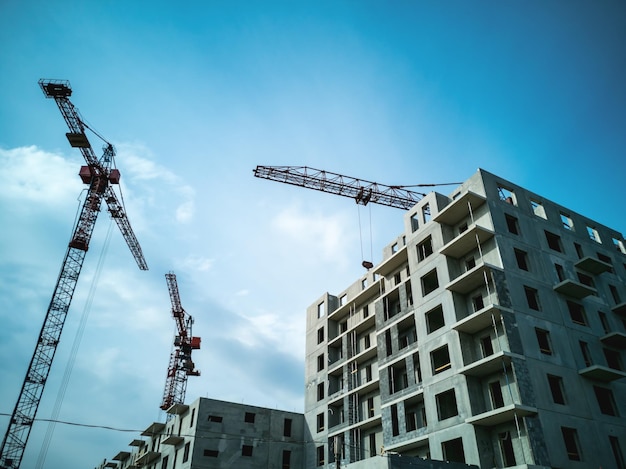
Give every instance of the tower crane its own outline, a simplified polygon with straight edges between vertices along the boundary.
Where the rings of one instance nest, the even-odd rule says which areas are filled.
[[[359,204],[365,206],[370,202],[406,210],[415,205],[425,194],[405,189],[401,186],[389,186],[365,180],[350,177],[327,171],[301,166],[263,166],[259,165],[253,171],[256,177],[267,179],[352,198]],[[419,187],[434,186],[437,184],[419,184]]]
[[[58,344],[96,221],[103,199],[111,216],[115,220],[140,269],[148,269],[143,253],[130,225],[123,205],[111,186],[119,184],[120,172],[113,167],[115,152],[113,145],[105,141],[103,156],[98,159],[84,131],[89,128],[69,99],[72,93],[69,81],[41,79],[39,84],[46,98],[54,99],[70,130],[66,135],[71,146],[80,150],[86,162],[81,168],[79,174],[83,182],[89,186],[66,252],[52,297],[16,404],[0,449],[0,469],[19,468]]]
[[[179,293],[176,276],[172,271],[165,275],[172,305],[172,314],[176,323],[177,331],[169,363],[163,398],[160,408],[166,410],[175,404],[184,404],[188,376],[199,376],[200,372],[196,369],[191,357],[192,350],[200,349],[201,338],[192,336],[192,330],[193,318],[182,308]]]

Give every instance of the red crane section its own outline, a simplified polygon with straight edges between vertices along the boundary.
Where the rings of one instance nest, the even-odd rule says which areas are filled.
[[[160,408],[166,410],[175,404],[184,404],[188,376],[199,376],[200,372],[196,369],[191,357],[192,350],[200,349],[201,338],[192,336],[193,319],[182,307],[175,273],[171,272],[165,275],[172,305],[172,315],[176,323],[177,333],[174,342],[174,348],[171,354],[167,374],[163,398]]]
[[[66,135],[72,147],[79,148],[88,165],[81,167],[79,175],[89,187],[64,258],[54,291],[16,404],[0,449],[0,468],[5,469],[19,468],[59,341],[97,218],[104,199],[112,216],[116,222],[140,269],[147,270],[148,268],[140,246],[127,219],[124,208],[110,185],[119,184],[119,171],[112,167],[115,154],[114,147],[106,141],[103,157],[98,159],[85,133],[86,126],[77,110],[69,100],[72,90],[67,80],[47,80],[41,79],[39,84],[46,97],[54,99],[70,130]]]

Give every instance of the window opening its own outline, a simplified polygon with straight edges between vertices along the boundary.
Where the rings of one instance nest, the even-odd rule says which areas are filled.
[[[470,257],[468,257],[465,261],[465,265],[466,271],[470,271],[472,269],[476,266],[476,261],[474,257],[472,256]]]
[[[317,400],[319,401],[324,399],[324,383],[319,383],[317,386]]]
[[[518,219],[515,217],[508,214],[505,214],[505,219],[507,226],[508,231],[513,234],[519,235],[520,232]]]
[[[582,247],[579,243],[574,243],[574,245],[578,258],[581,259],[584,257],[584,253]]]
[[[325,455],[324,446],[318,446],[316,451],[317,453],[317,466],[323,466],[325,463]]]
[[[385,332],[385,341],[386,357],[390,356],[393,352],[392,347],[392,341],[391,332],[388,328]]]
[[[429,256],[433,254],[432,237],[430,236],[423,241],[417,245],[417,249],[418,261],[422,261]]]
[[[447,345],[446,345],[432,352],[431,353],[431,358],[432,364],[433,374],[437,374],[451,368],[451,362]]]
[[[545,212],[545,210],[542,203],[538,201],[531,199],[530,202],[533,212],[536,216],[546,219],[547,218]]]
[[[626,248],[623,241],[615,238],[612,238],[612,240],[613,244],[617,251],[621,252],[622,254],[626,254]]]
[[[219,453],[219,451],[215,450],[205,449],[203,452],[204,456],[209,457],[218,457]]]
[[[600,235],[596,229],[596,228],[589,226],[587,226],[587,232],[590,238],[591,239],[597,243],[601,243]]]
[[[563,252],[562,247],[561,240],[560,236],[557,235],[548,231],[544,231],[547,242],[549,248],[555,251],[559,252]]]
[[[473,297],[472,298],[472,304],[475,312],[479,311],[485,307],[483,298],[481,294],[480,294]]]
[[[442,443],[443,460],[451,462],[459,462],[466,463],[465,458],[463,446],[462,439],[461,437],[443,442]]]
[[[431,215],[430,206],[427,202],[422,208],[422,215],[423,223],[425,224],[429,222],[431,219]]]
[[[373,418],[375,415],[374,399],[373,397],[369,397],[367,400],[367,408],[368,414],[367,412],[368,418]],[[371,366],[370,369],[371,371]]]
[[[287,450],[283,450],[282,455],[282,469],[290,469],[291,467],[291,460],[290,462],[291,456],[291,451]]]
[[[515,206],[517,205],[515,199],[514,192],[510,189],[507,188],[503,186],[498,186],[498,192],[500,199],[501,200],[507,203]]]
[[[609,285],[609,288],[615,304],[619,304],[621,303],[621,299],[619,293],[617,289],[618,288],[613,285]]]
[[[562,434],[567,454],[569,460],[578,461],[582,460],[579,440],[578,437],[577,430],[573,428],[561,427]]]
[[[317,432],[322,432],[324,429],[324,413],[321,413],[317,415]]]
[[[190,442],[187,442],[184,447],[183,458],[183,462],[187,462],[189,457],[190,447]]]
[[[458,411],[455,393],[454,388],[435,395],[436,399],[438,416],[439,421],[458,415]]]
[[[368,438],[369,442],[369,457],[372,457],[377,455],[376,444],[376,435],[375,433],[371,433]]]
[[[550,335],[549,331],[539,328],[535,328],[536,336],[541,354],[552,355],[552,351],[551,344]]]
[[[319,344],[323,342],[324,340],[324,327],[322,327],[317,330],[317,343]]]
[[[445,324],[442,306],[440,305],[425,314],[427,326],[427,331],[429,334],[445,326]]]
[[[607,366],[613,369],[621,371],[623,370],[620,354],[619,352],[611,349],[603,348],[603,352],[607,363]]]
[[[339,304],[340,306],[344,306],[347,302],[347,295],[342,295],[339,299]]]
[[[399,435],[399,425],[398,418],[397,405],[395,404],[391,406],[391,417],[392,431],[392,435],[395,436]]]
[[[588,326],[586,316],[583,305],[569,300],[567,300],[567,304],[570,316],[573,323],[585,326]]]
[[[421,278],[422,288],[423,292],[423,296],[427,295],[438,288],[439,286],[438,280],[437,273],[436,269],[433,270]]]
[[[255,413],[247,412],[245,414],[244,421],[247,423],[254,423],[255,421]]]
[[[560,214],[560,218],[562,223],[563,228],[568,229],[566,230],[574,231],[574,226],[571,217],[561,212]]]
[[[607,314],[599,310],[598,314],[601,324],[605,333],[609,333],[611,329],[609,324]]]
[[[592,361],[590,351],[587,343],[583,341],[579,341],[579,344],[583,358],[584,363],[586,367],[588,367],[592,365]]]
[[[516,248],[514,250],[518,268],[523,269],[521,270],[529,271],[528,262],[528,257],[527,252],[524,251]]]
[[[564,388],[563,384],[563,380],[561,377],[553,375],[547,375],[549,385],[553,400],[554,403],[562,405],[566,404]]]
[[[524,286],[525,295],[527,300],[528,307],[534,310],[539,311],[541,310],[538,293],[536,289],[526,286]]]
[[[590,287],[595,288],[595,284],[593,279],[591,276],[584,274],[580,272],[577,272],[577,276],[580,283],[582,283],[582,284]]]
[[[323,370],[324,368],[324,354],[322,354],[317,357],[317,371],[319,372]]]
[[[391,248],[392,254],[394,254],[398,252],[398,243],[394,243]]]
[[[418,230],[419,226],[418,217],[417,213],[415,213],[411,215],[410,219],[412,232],[414,232]]]
[[[253,453],[253,446],[251,445],[242,445],[242,450],[241,452],[242,456],[251,457]]]
[[[318,318],[322,318],[325,314],[325,310],[324,306],[325,306],[323,302],[317,305],[317,316]]]
[[[601,413],[611,416],[618,416],[617,408],[613,393],[610,389],[598,386],[593,386],[596,397]]]
[[[565,275],[563,266],[557,263],[554,264],[557,275],[558,281],[561,282],[565,280]]]
[[[617,467],[621,468],[626,467],[626,463],[620,446],[619,440],[617,437],[610,435],[609,439],[612,450],[617,466]]]
[[[291,437],[292,431],[292,419],[286,418],[284,419],[283,432],[283,436],[286,437]]]
[[[223,420],[223,416],[209,415],[207,420],[210,422],[221,423]]]

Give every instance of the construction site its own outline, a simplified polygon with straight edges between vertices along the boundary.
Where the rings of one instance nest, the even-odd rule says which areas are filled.
[[[446,195],[436,191],[425,193],[305,167],[287,166],[256,166],[255,177],[350,198],[359,205],[377,204],[398,210],[398,235],[385,246],[379,264],[363,259],[364,274],[334,293],[318,292],[305,313],[304,413],[186,395],[188,378],[201,376],[191,354],[201,346],[201,337],[192,334],[194,319],[183,307],[175,273],[164,274],[176,330],[160,406],[165,421],[150,423],[116,454],[94,456],[98,468],[149,468],[153,469],[242,468],[310,469],[319,467],[360,469],[496,467],[553,468],[626,468],[626,371],[623,364],[626,347],[626,248],[623,234],[481,168]],[[45,318],[1,447],[0,468],[19,469],[103,201],[141,271],[149,268],[131,227],[121,195],[114,190],[121,176],[114,164],[115,148],[88,126],[70,100],[72,89],[66,80],[39,80],[44,96],[55,101],[70,131],[65,134],[71,146],[80,150],[86,164],[80,168],[80,179],[88,186]],[[105,142],[102,157],[97,156],[85,132],[90,130]]]

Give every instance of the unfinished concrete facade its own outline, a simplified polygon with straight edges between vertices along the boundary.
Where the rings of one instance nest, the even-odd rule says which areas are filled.
[[[109,461],[105,461],[100,468],[132,469],[139,468],[164,469],[239,468],[304,469],[304,418],[302,414],[216,400],[201,397],[190,405],[176,404],[167,411],[174,416],[165,423],[153,423],[140,435],[144,438],[131,440],[129,450],[120,452]]]
[[[626,340],[626,251],[622,234],[481,169],[449,196],[431,193],[404,215],[404,232],[384,250],[383,261],[339,295],[325,294],[307,309],[305,419],[312,444],[307,447],[307,468],[336,466],[334,451],[338,451],[341,467],[359,467],[367,459],[394,453],[474,464],[483,467],[523,467],[624,468],[626,452],[626,376],[623,363]]]

